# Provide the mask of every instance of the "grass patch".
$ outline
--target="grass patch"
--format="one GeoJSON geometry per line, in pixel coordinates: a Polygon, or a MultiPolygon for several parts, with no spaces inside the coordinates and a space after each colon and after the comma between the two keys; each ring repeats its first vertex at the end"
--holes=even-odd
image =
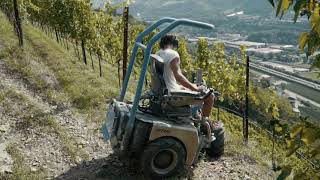
{"type": "Polygon", "coordinates": [[[81,159],[88,159],[89,157],[90,156],[83,151],[77,148],[77,145],[75,139],[69,135],[63,127],[57,123],[55,119],[51,116],[50,116],[48,120],[48,122],[50,125],[50,127],[54,129],[55,133],[58,135],[59,139],[61,142],[63,149],[70,157],[73,163],[74,163],[77,161],[78,157],[81,157],[81,159]]]}
{"type": "Polygon", "coordinates": [[[304,77],[314,80],[320,80],[320,72],[301,72],[300,74],[304,77]]]}
{"type": "MultiPolygon", "coordinates": [[[[242,126],[242,118],[226,112],[222,111],[220,114],[220,119],[224,122],[225,126],[229,139],[225,146],[226,146],[225,153],[229,155],[241,155],[249,157],[255,160],[259,164],[266,166],[272,169],[272,138],[263,130],[259,128],[252,125],[249,126],[249,142],[246,146],[243,141],[242,126]]],[[[286,156],[287,152],[285,142],[275,141],[275,155],[276,165],[280,167],[284,165],[293,165],[295,172],[306,171],[309,173],[315,173],[305,161],[299,159],[294,155],[288,157],[286,156]]],[[[217,111],[216,108],[213,112],[214,115],[216,115],[217,111]]]]}
{"type": "Polygon", "coordinates": [[[3,107],[5,113],[22,120],[16,123],[16,128],[21,131],[24,131],[29,128],[41,128],[41,130],[49,133],[53,133],[57,134],[62,146],[64,151],[69,155],[72,162],[76,162],[79,156],[82,159],[88,159],[89,156],[83,151],[77,148],[76,140],[68,134],[66,130],[59,124],[58,124],[53,115],[50,114],[50,112],[45,112],[41,109],[32,103],[27,97],[22,94],[16,92],[12,89],[2,89],[0,92],[0,106],[3,107]],[[4,97],[2,101],[1,97],[4,97]]]}
{"type": "Polygon", "coordinates": [[[6,180],[41,180],[45,179],[45,173],[43,169],[44,168],[41,168],[37,171],[33,172],[28,166],[25,162],[23,155],[20,152],[16,144],[11,144],[7,146],[6,151],[9,153],[13,160],[14,161],[13,172],[12,174],[4,175],[0,178],[6,180]]]}
{"type": "Polygon", "coordinates": [[[66,104],[70,103],[82,112],[88,114],[90,119],[94,121],[99,121],[103,120],[106,101],[117,96],[119,91],[116,68],[107,63],[102,63],[103,77],[100,78],[98,70],[93,71],[90,65],[85,65],[82,61],[75,57],[73,52],[65,49],[53,39],[49,37],[42,31],[27,24],[24,25],[25,39],[25,45],[23,50],[18,48],[17,41],[10,24],[5,18],[3,14],[0,14],[0,22],[2,25],[0,29],[0,33],[7,36],[0,36],[0,43],[2,46],[0,56],[11,71],[19,73],[29,84],[32,88],[49,102],[55,104],[66,104]]]}
{"type": "Polygon", "coordinates": [[[25,95],[18,93],[13,89],[2,89],[0,92],[0,97],[4,97],[0,102],[1,107],[3,107],[4,111],[4,113],[16,118],[20,120],[16,125],[19,130],[24,131],[29,128],[40,127],[47,127],[51,124],[47,121],[50,115],[48,112],[44,112],[35,105],[30,101],[28,99],[25,95]]]}
{"type": "Polygon", "coordinates": [[[53,39],[49,38],[42,32],[28,25],[26,25],[26,37],[32,48],[37,49],[36,54],[45,65],[53,72],[64,91],[69,97],[74,106],[81,110],[86,111],[103,107],[104,108],[106,100],[117,95],[119,91],[117,80],[115,68],[103,62],[103,66],[104,76],[100,78],[97,70],[95,73],[89,65],[85,65],[80,59],[80,61],[69,52],[59,45],[53,39]]]}

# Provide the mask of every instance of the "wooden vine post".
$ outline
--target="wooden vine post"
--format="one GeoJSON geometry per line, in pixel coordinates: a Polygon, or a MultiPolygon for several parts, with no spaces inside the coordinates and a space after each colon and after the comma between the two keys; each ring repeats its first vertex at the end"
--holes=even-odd
{"type": "Polygon", "coordinates": [[[86,51],[85,44],[84,40],[81,40],[81,46],[83,58],[84,63],[87,65],[87,60],[86,51]]]}
{"type": "Polygon", "coordinates": [[[129,20],[129,8],[127,5],[124,9],[123,16],[124,27],[123,42],[123,71],[122,75],[123,80],[124,80],[126,73],[127,69],[128,53],[128,32],[129,26],[128,28],[129,20]]]}
{"type": "Polygon", "coordinates": [[[21,21],[19,13],[19,9],[18,5],[17,0],[13,0],[14,9],[15,23],[15,29],[19,40],[19,44],[22,48],[24,43],[23,40],[23,32],[21,24],[21,21]]]}
{"type": "Polygon", "coordinates": [[[244,124],[243,122],[244,127],[243,128],[244,141],[247,145],[248,141],[249,131],[248,125],[249,126],[248,122],[249,114],[249,85],[249,81],[250,75],[249,77],[250,60],[249,56],[247,56],[246,61],[246,80],[245,97],[245,111],[244,116],[245,114],[244,120],[244,124]]]}

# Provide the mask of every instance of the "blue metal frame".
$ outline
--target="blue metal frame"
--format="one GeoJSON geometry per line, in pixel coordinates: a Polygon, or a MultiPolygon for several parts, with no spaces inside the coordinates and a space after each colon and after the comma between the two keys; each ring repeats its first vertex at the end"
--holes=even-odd
{"type": "Polygon", "coordinates": [[[210,29],[214,29],[214,25],[206,23],[185,19],[163,18],[155,23],[149,27],[137,37],[132,53],[130,61],[123,84],[119,100],[123,101],[125,96],[128,84],[133,67],[136,58],[137,52],[139,47],[144,50],[144,58],[138,83],[134,100],[133,105],[130,112],[130,117],[126,127],[128,131],[126,132],[126,136],[130,136],[134,125],[135,117],[138,107],[142,92],[148,65],[153,45],[162,37],[168,33],[173,29],[180,25],[192,26],[212,30],[210,29]],[[150,39],[146,46],[141,43],[144,37],[150,34],[153,30],[157,28],[164,23],[171,23],[165,28],[157,34],[150,39]]]}
{"type": "MultiPolygon", "coordinates": [[[[141,47],[143,38],[148,35],[161,25],[165,23],[169,23],[177,20],[173,18],[163,18],[152,25],[146,29],[146,30],[139,34],[137,38],[136,37],[135,45],[132,51],[131,57],[126,74],[123,84],[120,96],[120,101],[123,101],[125,96],[128,84],[133,67],[137,54],[138,48],[141,47]]],[[[146,49],[146,46],[145,47],[146,49]]]]}

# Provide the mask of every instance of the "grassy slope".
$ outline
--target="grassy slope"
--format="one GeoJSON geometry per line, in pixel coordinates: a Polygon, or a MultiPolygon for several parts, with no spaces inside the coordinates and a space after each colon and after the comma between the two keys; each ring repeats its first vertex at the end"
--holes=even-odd
{"type": "MultiPolygon", "coordinates": [[[[49,120],[49,115],[41,111],[34,106],[22,95],[17,93],[13,90],[5,87],[0,87],[0,106],[2,109],[4,114],[10,114],[20,119],[21,121],[19,127],[22,131],[26,131],[26,129],[31,128],[42,128],[43,131],[50,133],[50,129],[49,124],[54,121],[49,120]],[[22,107],[21,109],[17,110],[17,107],[22,107]]],[[[30,168],[26,165],[25,160],[21,152],[17,147],[17,144],[12,143],[5,148],[12,158],[14,162],[13,171],[13,175],[5,175],[0,173],[0,179],[33,179],[37,180],[43,179],[43,172],[41,171],[36,172],[32,172],[30,168]]]]}
{"type": "MultiPolygon", "coordinates": [[[[258,163],[272,168],[272,140],[266,132],[259,128],[254,126],[249,126],[249,141],[248,145],[243,144],[242,127],[242,119],[232,114],[223,111],[220,115],[220,119],[224,122],[227,132],[226,155],[240,154],[252,158],[258,162],[258,163]]],[[[282,165],[288,164],[297,166],[295,168],[300,170],[308,166],[308,165],[298,159],[294,156],[286,157],[286,152],[285,148],[282,143],[277,143],[276,141],[275,148],[275,154],[276,164],[281,166],[282,165]]],[[[216,109],[213,113],[215,115],[216,113],[216,109]]]]}
{"type": "MultiPolygon", "coordinates": [[[[12,31],[12,27],[7,22],[2,14],[0,14],[0,34],[4,34],[7,36],[0,36],[0,43],[1,47],[0,55],[0,59],[4,60],[10,70],[19,74],[44,98],[47,98],[50,102],[59,106],[73,106],[81,112],[87,114],[89,121],[101,122],[103,119],[106,100],[116,96],[118,92],[116,73],[116,69],[106,64],[103,64],[104,76],[99,78],[98,72],[90,69],[90,66],[86,66],[63,47],[58,44],[51,38],[47,36],[41,31],[29,25],[24,26],[26,45],[23,51],[18,48],[16,38],[12,31]]],[[[238,154],[245,155],[254,159],[259,163],[270,166],[271,162],[271,141],[264,132],[250,128],[250,142],[248,147],[242,144],[241,128],[242,124],[240,119],[224,111],[221,118],[225,123],[228,134],[228,141],[226,147],[226,155],[238,154]]],[[[277,158],[281,161],[290,161],[296,163],[300,162],[295,158],[284,158],[284,152],[283,147],[277,147],[277,158]]]]}
{"type": "MultiPolygon", "coordinates": [[[[2,14],[0,14],[0,32],[6,36],[0,36],[0,42],[3,47],[1,47],[0,58],[4,60],[6,64],[11,71],[20,73],[30,86],[40,93],[43,98],[47,98],[52,104],[56,104],[61,107],[71,105],[83,112],[88,114],[90,120],[97,121],[101,120],[103,113],[101,113],[105,106],[106,100],[117,95],[119,88],[117,85],[116,69],[106,63],[103,63],[103,77],[99,78],[98,70],[93,71],[89,65],[87,66],[77,59],[71,51],[68,51],[38,29],[34,28],[29,25],[24,25],[25,39],[25,46],[23,51],[18,48],[16,38],[12,31],[12,27],[8,23],[2,14]]],[[[95,64],[97,70],[97,62],[95,64]]]]}

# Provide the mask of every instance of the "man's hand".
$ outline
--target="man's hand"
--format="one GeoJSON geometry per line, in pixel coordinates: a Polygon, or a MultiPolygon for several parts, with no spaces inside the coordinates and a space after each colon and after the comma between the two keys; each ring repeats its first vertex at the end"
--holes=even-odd
{"type": "Polygon", "coordinates": [[[207,89],[207,87],[203,85],[199,86],[197,86],[197,91],[203,93],[201,92],[205,92],[207,89]]]}

